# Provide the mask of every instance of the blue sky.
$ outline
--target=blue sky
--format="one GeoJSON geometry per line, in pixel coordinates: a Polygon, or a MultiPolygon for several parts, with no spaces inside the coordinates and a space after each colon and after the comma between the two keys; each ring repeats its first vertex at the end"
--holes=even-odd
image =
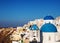
{"type": "Polygon", "coordinates": [[[42,18],[43,18],[48,15],[50,15],[54,17],[55,18],[59,16],[60,16],[60,0],[0,0],[0,27],[5,27],[14,26],[12,27],[16,26],[14,27],[19,26],[21,26],[25,24],[26,23],[28,23],[28,21],[37,19],[42,18]]]}

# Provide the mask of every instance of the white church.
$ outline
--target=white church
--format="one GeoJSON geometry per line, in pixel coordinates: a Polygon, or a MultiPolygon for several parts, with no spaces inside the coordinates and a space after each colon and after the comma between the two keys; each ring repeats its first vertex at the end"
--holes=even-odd
{"type": "MultiPolygon", "coordinates": [[[[48,16],[44,17],[42,25],[39,27],[38,28],[37,24],[34,24],[28,27],[27,26],[27,31],[28,29],[29,33],[26,33],[26,30],[24,34],[27,34],[24,36],[24,40],[27,36],[29,38],[29,42],[33,42],[31,41],[35,38],[36,39],[38,43],[60,43],[60,42],[57,41],[57,37],[58,31],[57,27],[54,21],[55,19],[51,16],[48,16]]],[[[21,33],[24,33],[22,32],[18,34],[20,36],[21,33]]],[[[12,41],[12,43],[15,43],[15,41],[12,41]]],[[[18,27],[17,26],[17,28],[18,28],[18,27]]],[[[12,35],[13,35],[13,34],[12,33],[12,35]]],[[[16,35],[15,36],[16,38],[16,35]]],[[[17,43],[18,43],[18,42],[17,41],[17,43]]]]}

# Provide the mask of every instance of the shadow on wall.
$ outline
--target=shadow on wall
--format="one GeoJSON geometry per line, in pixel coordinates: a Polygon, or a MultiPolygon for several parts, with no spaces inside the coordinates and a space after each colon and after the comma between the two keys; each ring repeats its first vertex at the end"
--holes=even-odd
{"type": "Polygon", "coordinates": [[[40,43],[43,43],[43,34],[40,30],[40,43]]]}

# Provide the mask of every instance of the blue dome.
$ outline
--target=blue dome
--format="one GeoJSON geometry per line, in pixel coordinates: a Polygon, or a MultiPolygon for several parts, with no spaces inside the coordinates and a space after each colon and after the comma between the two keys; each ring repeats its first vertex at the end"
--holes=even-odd
{"type": "Polygon", "coordinates": [[[44,17],[44,20],[53,20],[55,19],[51,16],[48,16],[44,17]]]}
{"type": "Polygon", "coordinates": [[[47,23],[42,26],[40,31],[43,32],[57,32],[57,28],[52,24],[51,23],[47,23]]]}
{"type": "Polygon", "coordinates": [[[37,25],[35,24],[31,26],[30,29],[31,30],[38,30],[39,29],[37,25]]]}

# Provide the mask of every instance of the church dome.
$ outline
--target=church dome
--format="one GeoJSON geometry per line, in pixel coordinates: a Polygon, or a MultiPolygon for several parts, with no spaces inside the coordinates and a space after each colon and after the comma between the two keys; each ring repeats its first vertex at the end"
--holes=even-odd
{"type": "Polygon", "coordinates": [[[54,25],[50,23],[47,23],[42,26],[40,31],[43,32],[57,32],[57,29],[55,25],[54,27],[54,25]]]}
{"type": "Polygon", "coordinates": [[[44,20],[53,20],[55,19],[51,16],[48,16],[44,17],[44,20]]]}
{"type": "Polygon", "coordinates": [[[30,29],[31,30],[38,30],[39,29],[37,25],[35,24],[31,26],[30,29]]]}

